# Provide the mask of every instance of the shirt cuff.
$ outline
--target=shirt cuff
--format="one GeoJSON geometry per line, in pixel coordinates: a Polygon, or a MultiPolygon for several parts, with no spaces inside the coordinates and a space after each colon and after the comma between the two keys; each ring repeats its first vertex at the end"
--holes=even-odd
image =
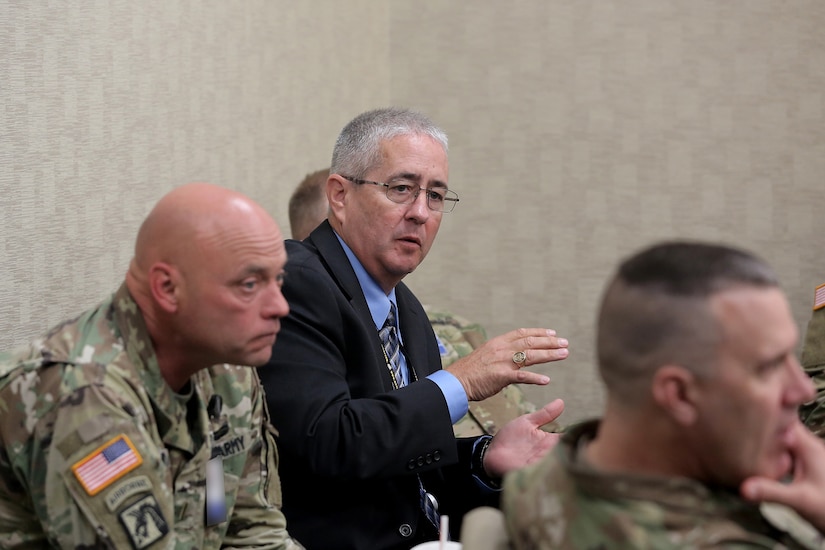
{"type": "Polygon", "coordinates": [[[488,435],[483,435],[474,442],[471,459],[471,472],[477,484],[481,487],[488,493],[501,491],[502,487],[500,478],[492,478],[488,476],[484,468],[483,460],[487,450],[492,440],[492,436],[488,435]]]}
{"type": "Polygon", "coordinates": [[[445,370],[439,370],[426,377],[431,380],[440,388],[448,407],[452,423],[454,424],[464,416],[468,410],[468,401],[466,393],[462,385],[455,376],[445,370]]]}

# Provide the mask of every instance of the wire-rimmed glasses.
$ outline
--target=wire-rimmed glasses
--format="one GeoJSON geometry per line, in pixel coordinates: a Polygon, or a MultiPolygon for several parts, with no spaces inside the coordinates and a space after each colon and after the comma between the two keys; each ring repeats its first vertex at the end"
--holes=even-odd
{"type": "Polygon", "coordinates": [[[356,184],[370,184],[385,187],[387,198],[391,201],[400,204],[409,204],[414,202],[423,189],[427,201],[427,205],[430,210],[446,213],[451,212],[459,200],[457,193],[442,187],[423,188],[416,183],[406,180],[397,180],[390,183],[384,183],[345,176],[341,176],[356,184]]]}

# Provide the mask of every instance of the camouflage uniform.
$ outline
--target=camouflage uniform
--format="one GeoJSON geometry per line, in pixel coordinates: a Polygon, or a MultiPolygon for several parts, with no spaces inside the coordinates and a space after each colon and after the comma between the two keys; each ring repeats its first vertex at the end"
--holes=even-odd
{"type": "Polygon", "coordinates": [[[535,464],[506,475],[501,505],[513,549],[518,550],[674,549],[742,548],[785,549],[817,548],[821,546],[818,535],[810,528],[813,535],[809,541],[795,540],[768,522],[758,506],[746,503],[736,493],[708,487],[690,479],[603,473],[590,468],[579,455],[588,441],[594,437],[599,423],[592,421],[571,428],[551,455],[535,464]]]}
{"type": "Polygon", "coordinates": [[[302,548],[288,537],[282,512],[275,443],[266,416],[261,385],[253,368],[218,365],[197,372],[179,395],[164,382],[141,314],[124,284],[113,297],[72,321],[57,326],[48,335],[16,353],[0,356],[0,548],[142,548],[206,549],[227,546],[282,549],[302,548]],[[225,496],[225,520],[206,525],[206,490],[212,503],[215,494],[225,496]],[[207,489],[207,461],[211,471],[207,489]]]}
{"type": "MultiPolygon", "coordinates": [[[[527,400],[523,392],[515,384],[506,387],[500,392],[482,401],[469,403],[468,413],[453,425],[455,436],[460,437],[473,437],[487,434],[493,435],[507,422],[521,415],[536,411],[535,406],[527,400]]],[[[433,310],[427,306],[424,306],[437,338],[443,367],[444,369],[458,359],[467,355],[486,341],[486,333],[480,325],[471,323],[465,319],[445,312],[433,310]]],[[[544,428],[553,431],[560,429],[555,422],[544,428]]]]}
{"type": "Polygon", "coordinates": [[[825,438],[825,307],[816,305],[808,325],[801,357],[801,364],[813,381],[816,388],[816,397],[812,402],[804,404],[800,409],[800,417],[807,427],[821,438],[825,438]]]}

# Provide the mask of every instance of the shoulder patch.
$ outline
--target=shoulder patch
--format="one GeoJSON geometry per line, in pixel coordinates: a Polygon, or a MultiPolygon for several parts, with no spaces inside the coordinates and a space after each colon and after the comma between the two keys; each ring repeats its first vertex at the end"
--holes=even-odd
{"type": "Polygon", "coordinates": [[[813,310],[815,311],[824,307],[825,307],[825,283],[815,288],[815,294],[813,310]]]}
{"type": "Polygon", "coordinates": [[[90,496],[95,495],[121,477],[142,464],[142,458],[129,439],[125,434],[120,434],[74,464],[72,470],[79,482],[90,496]]]}
{"type": "Polygon", "coordinates": [[[447,355],[449,352],[442,341],[438,334],[435,334],[438,347],[440,355],[443,356],[447,355]]]}
{"type": "Polygon", "coordinates": [[[146,548],[162,538],[169,533],[169,525],[163,516],[159,505],[153,495],[148,495],[127,508],[118,516],[129,536],[134,550],[140,550],[146,548]]]}

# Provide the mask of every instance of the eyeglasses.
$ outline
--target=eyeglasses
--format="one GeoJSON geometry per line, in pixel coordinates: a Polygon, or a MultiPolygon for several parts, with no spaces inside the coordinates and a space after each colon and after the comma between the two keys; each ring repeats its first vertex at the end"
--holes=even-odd
{"type": "Polygon", "coordinates": [[[391,183],[384,183],[350,177],[346,176],[342,177],[356,184],[370,184],[385,187],[387,198],[391,201],[400,204],[409,204],[414,202],[417,198],[422,190],[425,192],[425,196],[427,200],[427,205],[430,210],[446,213],[451,212],[459,200],[458,195],[453,191],[443,188],[438,187],[430,188],[422,188],[418,184],[405,180],[401,180],[391,183]]]}

